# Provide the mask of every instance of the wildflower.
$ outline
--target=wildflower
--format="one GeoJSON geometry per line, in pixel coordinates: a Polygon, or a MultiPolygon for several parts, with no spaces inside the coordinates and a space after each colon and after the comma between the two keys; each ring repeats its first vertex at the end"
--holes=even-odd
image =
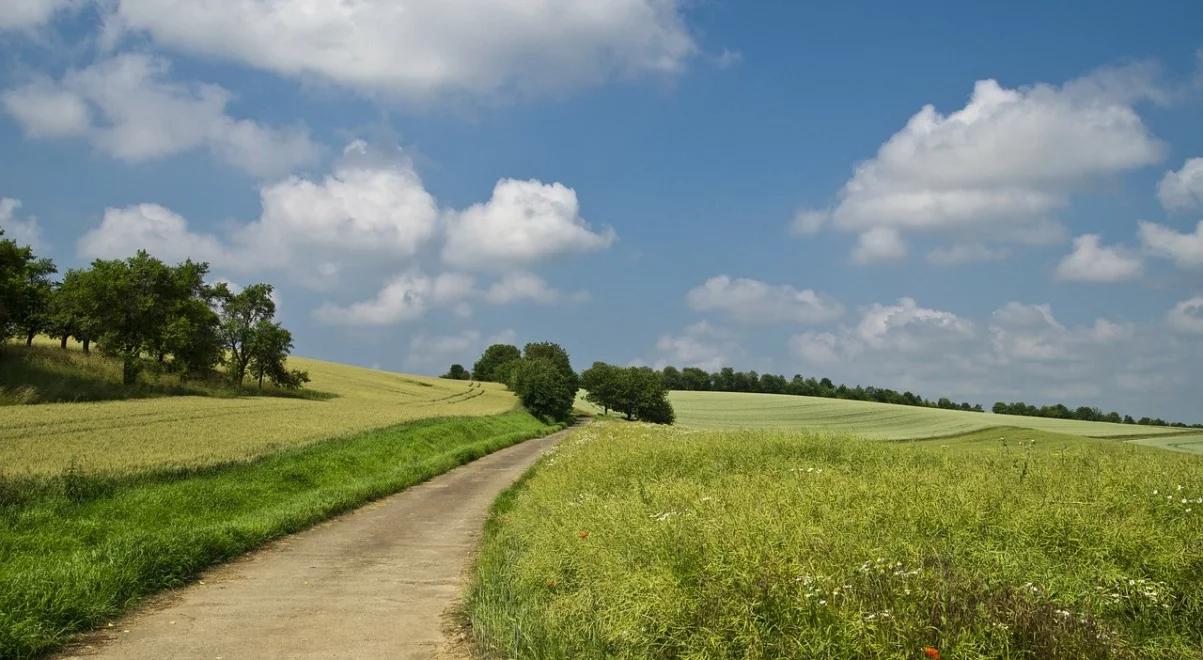
{"type": "Polygon", "coordinates": [[[940,660],[941,656],[939,650],[934,647],[930,646],[923,647],[923,652],[926,657],[935,660],[940,660]]]}
{"type": "Polygon", "coordinates": [[[581,531],[579,532],[578,533],[578,537],[583,540],[588,538],[590,533],[589,531],[581,531]]]}
{"type": "Polygon", "coordinates": [[[555,580],[549,580],[547,583],[547,587],[550,589],[554,589],[555,588],[557,584],[555,580]]]}

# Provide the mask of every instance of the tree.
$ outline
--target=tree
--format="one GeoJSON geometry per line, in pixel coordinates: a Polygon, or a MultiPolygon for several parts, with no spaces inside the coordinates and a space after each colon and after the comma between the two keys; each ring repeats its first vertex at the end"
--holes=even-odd
{"type": "Polygon", "coordinates": [[[93,275],[87,279],[86,295],[92,298],[89,312],[93,317],[92,322],[100,333],[97,339],[105,352],[122,360],[124,384],[133,384],[142,368],[144,352],[158,354],[163,345],[163,333],[170,313],[178,308],[178,290],[172,269],[142,250],[125,260],[96,260],[92,267],[93,275]]]}
{"type": "Polygon", "coordinates": [[[695,367],[687,367],[683,369],[681,374],[683,383],[682,389],[693,391],[703,391],[711,389],[711,377],[705,370],[695,367]]]}
{"type": "Polygon", "coordinates": [[[457,380],[471,380],[471,373],[466,370],[461,364],[456,363],[451,365],[447,373],[442,376],[441,378],[457,380]]]}
{"type": "Polygon", "coordinates": [[[579,387],[579,379],[572,367],[568,353],[563,347],[556,343],[544,341],[528,343],[523,350],[523,356],[524,360],[545,359],[551,362],[558,370],[575,392],[579,387]]]}
{"type": "Polygon", "coordinates": [[[272,286],[264,283],[254,284],[237,293],[232,292],[223,282],[215,288],[215,294],[220,303],[220,318],[219,329],[221,341],[227,354],[226,361],[231,381],[238,385],[242,384],[253,356],[259,333],[268,330],[275,313],[275,303],[271,298],[272,286]]]}
{"type": "Polygon", "coordinates": [[[485,349],[482,355],[473,366],[472,372],[477,380],[492,382],[508,382],[512,364],[518,361],[521,357],[521,353],[517,347],[507,344],[493,344],[485,349]]]}
{"type": "Polygon", "coordinates": [[[49,324],[49,307],[53,290],[50,276],[57,271],[51,260],[36,257],[30,247],[18,245],[15,241],[4,239],[0,241],[0,342],[19,332],[26,339],[26,345],[31,345],[33,338],[49,324]]]}
{"type": "Polygon", "coordinates": [[[618,396],[618,368],[603,362],[595,362],[590,368],[581,373],[580,386],[587,391],[586,400],[603,408],[605,414],[609,413],[610,408],[614,406],[618,396]]]}
{"type": "Polygon", "coordinates": [[[249,349],[248,369],[256,378],[259,389],[262,389],[265,377],[277,386],[288,389],[297,389],[309,380],[308,372],[299,370],[289,370],[286,366],[286,360],[293,347],[292,334],[279,324],[268,320],[260,320],[255,326],[249,349]]]}
{"type": "Polygon", "coordinates": [[[535,416],[553,421],[565,421],[570,418],[576,396],[575,375],[571,382],[556,363],[546,357],[522,358],[517,364],[514,388],[525,408],[535,416]]]}

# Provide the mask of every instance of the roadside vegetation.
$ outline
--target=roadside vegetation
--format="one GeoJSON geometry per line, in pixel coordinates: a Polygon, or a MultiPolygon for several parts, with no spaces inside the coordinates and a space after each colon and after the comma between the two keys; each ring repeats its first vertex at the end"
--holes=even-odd
{"type": "Polygon", "coordinates": [[[184,584],[206,566],[235,557],[272,539],[427,479],[493,451],[559,429],[521,411],[492,416],[425,420],[282,451],[256,461],[178,470],[137,470],[102,476],[90,475],[72,467],[52,477],[8,478],[0,480],[0,658],[19,658],[37,656],[65,642],[74,632],[105,623],[140,598],[157,591],[184,584]]]}
{"type": "Polygon", "coordinates": [[[1203,458],[1033,429],[989,429],[954,438],[899,443],[866,440],[846,435],[767,430],[694,430],[600,421],[574,434],[498,502],[486,533],[467,607],[480,648],[488,656],[563,658],[642,657],[1199,658],[1203,651],[1203,458]]]}

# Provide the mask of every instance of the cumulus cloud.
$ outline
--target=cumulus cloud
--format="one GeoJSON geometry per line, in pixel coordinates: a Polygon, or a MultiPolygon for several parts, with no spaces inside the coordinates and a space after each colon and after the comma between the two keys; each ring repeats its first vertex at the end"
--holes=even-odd
{"type": "Polygon", "coordinates": [[[508,304],[519,301],[529,301],[541,303],[551,303],[560,299],[563,294],[551,287],[541,278],[530,273],[520,272],[507,274],[490,286],[484,294],[485,301],[494,304],[508,304]]]}
{"type": "Polygon", "coordinates": [[[808,365],[827,365],[836,363],[846,358],[848,351],[859,352],[856,348],[841,339],[837,334],[830,332],[806,332],[792,335],[787,342],[790,351],[808,365]]]}
{"type": "Polygon", "coordinates": [[[592,251],[608,247],[616,239],[612,229],[595,232],[579,214],[579,204],[574,190],[559,183],[545,184],[536,180],[522,181],[504,178],[497,183],[489,201],[449,214],[446,241],[443,252],[444,261],[456,267],[478,270],[511,270],[526,267],[555,256],[567,253],[592,251]]]}
{"type": "Polygon", "coordinates": [[[1110,283],[1130,280],[1139,276],[1142,271],[1142,261],[1138,256],[1123,248],[1101,246],[1100,236],[1093,234],[1086,234],[1073,239],[1074,250],[1059,262],[1055,272],[1059,279],[1071,281],[1099,283],[1110,283]]]}
{"type": "Polygon", "coordinates": [[[225,112],[232,95],[222,87],[207,84],[172,82],[167,60],[143,54],[127,53],[69,72],[58,80],[44,78],[5,91],[0,97],[4,109],[18,121],[27,136],[38,138],[82,137],[102,151],[118,159],[137,163],[203,147],[228,163],[257,177],[272,178],[318,161],[320,150],[303,127],[276,127],[230,116],[225,112]]]}
{"type": "Polygon", "coordinates": [[[688,292],[686,298],[691,308],[704,312],[713,311],[721,313],[740,323],[822,323],[836,319],[843,314],[843,307],[838,301],[809,289],[800,290],[790,285],[773,285],[758,280],[721,275],[711,278],[688,292]]]}
{"type": "Polygon", "coordinates": [[[327,304],[316,309],[313,316],[321,322],[336,325],[359,325],[378,326],[391,325],[421,318],[431,307],[451,305],[472,289],[466,288],[462,276],[455,274],[444,274],[433,277],[414,271],[396,276],[382,288],[374,298],[343,306],[327,304]]]}
{"type": "Polygon", "coordinates": [[[899,232],[893,228],[885,227],[876,227],[860,234],[852,253],[852,258],[855,263],[862,264],[880,263],[900,260],[906,256],[908,250],[899,232]]]}
{"type": "Polygon", "coordinates": [[[218,265],[224,265],[233,261],[227,249],[215,236],[190,232],[183,217],[160,205],[145,203],[122,208],[107,208],[99,226],[84,233],[80,238],[77,246],[80,254],[88,258],[111,259],[128,257],[139,250],[146,250],[158,258],[170,263],[179,262],[189,258],[218,265]]]}
{"type": "Polygon", "coordinates": [[[1156,256],[1169,259],[1181,268],[1203,268],[1203,220],[1197,224],[1195,233],[1180,233],[1171,228],[1153,222],[1140,222],[1139,229],[1141,238],[1146,250],[1156,256]]]}
{"type": "Polygon", "coordinates": [[[39,253],[43,249],[43,245],[40,226],[36,217],[28,216],[24,218],[18,217],[18,211],[22,206],[22,202],[16,199],[0,197],[0,229],[4,232],[0,240],[12,240],[19,246],[27,246],[32,248],[35,253],[39,253]]]}
{"type": "Polygon", "coordinates": [[[1180,302],[1168,313],[1167,319],[1170,327],[1177,331],[1188,334],[1203,334],[1203,296],[1196,296],[1180,302]]]}
{"type": "Polygon", "coordinates": [[[516,334],[513,330],[507,329],[487,337],[480,330],[467,330],[455,333],[445,333],[435,334],[419,333],[410,340],[407,354],[404,364],[406,371],[424,372],[432,374],[444,372],[451,363],[459,363],[470,369],[474,360],[478,357],[486,346],[496,343],[516,344],[516,334]]]}
{"type": "Polygon", "coordinates": [[[4,9],[0,13],[0,30],[13,29],[26,29],[38,27],[50,21],[56,13],[76,7],[80,4],[78,0],[5,0],[4,9]]]}
{"type": "Polygon", "coordinates": [[[928,263],[939,266],[952,266],[974,262],[998,261],[1006,258],[1009,253],[1005,248],[990,247],[979,243],[959,243],[953,245],[934,248],[927,255],[928,263]]]}
{"type": "Polygon", "coordinates": [[[666,334],[659,337],[656,347],[660,357],[656,362],[656,369],[670,364],[679,367],[696,367],[711,371],[717,371],[739,352],[736,344],[728,333],[706,322],[702,321],[686,327],[681,334],[666,334]]]}
{"type": "Polygon", "coordinates": [[[1133,106],[1139,101],[1163,99],[1147,66],[1102,70],[1061,86],[1044,84],[1008,89],[993,80],[979,80],[967,105],[945,116],[930,105],[921,109],[867,161],[859,165],[840,192],[831,216],[834,227],[861,234],[853,256],[860,263],[902,256],[902,232],[920,232],[971,235],[978,241],[1051,242],[1063,234],[1055,216],[1075,190],[1094,180],[1159,162],[1165,147],[1151,135],[1133,106]]]}
{"type": "Polygon", "coordinates": [[[826,210],[815,210],[805,209],[797,212],[791,225],[791,230],[797,235],[809,235],[817,233],[823,229],[830,219],[830,211],[826,210]]]}
{"type": "Polygon", "coordinates": [[[1166,172],[1158,185],[1158,197],[1163,207],[1169,210],[1191,210],[1203,208],[1203,158],[1191,158],[1185,162],[1180,170],[1166,172]]]}
{"type": "Polygon", "coordinates": [[[698,50],[685,24],[680,0],[627,0],[602,7],[592,0],[532,3],[468,0],[361,0],[351,3],[315,3],[308,0],[255,0],[233,3],[211,0],[118,0],[113,19],[131,30],[146,32],[161,44],[184,51],[237,61],[282,75],[325,81],[375,94],[417,101],[448,97],[527,96],[600,82],[608,78],[678,73],[698,50]]]}

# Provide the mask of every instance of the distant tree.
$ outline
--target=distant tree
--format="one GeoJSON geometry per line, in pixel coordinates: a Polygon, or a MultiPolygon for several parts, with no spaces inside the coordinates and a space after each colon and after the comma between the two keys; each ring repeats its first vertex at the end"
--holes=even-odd
{"type": "Polygon", "coordinates": [[[451,365],[447,373],[443,374],[442,378],[457,380],[470,380],[472,376],[461,364],[457,363],[451,365]]]}
{"type": "Polygon", "coordinates": [[[572,367],[568,353],[563,347],[553,342],[546,341],[542,342],[533,342],[526,344],[523,350],[523,360],[546,359],[556,366],[574,392],[579,388],[579,379],[572,367]]]}
{"type": "Polygon", "coordinates": [[[279,324],[268,320],[262,320],[257,323],[249,351],[248,371],[256,377],[259,389],[263,388],[265,377],[277,386],[287,389],[295,389],[310,381],[306,371],[288,369],[286,365],[287,358],[293,346],[291,333],[279,324]]]}
{"type": "Polygon", "coordinates": [[[660,374],[661,379],[665,388],[669,390],[679,390],[686,389],[683,374],[677,369],[671,365],[663,368],[660,374]]]}
{"type": "Polygon", "coordinates": [[[123,383],[133,384],[143,367],[144,353],[157,354],[162,348],[163,331],[167,323],[169,313],[178,307],[174,295],[177,291],[171,268],[142,250],[127,260],[96,260],[92,266],[93,275],[87,279],[87,295],[91,296],[90,314],[94,316],[91,322],[99,329],[98,339],[102,349],[122,361],[123,383]]]}
{"type": "Polygon", "coordinates": [[[569,380],[556,363],[546,357],[522,358],[516,365],[514,377],[514,389],[523,405],[530,413],[538,417],[555,421],[565,421],[570,418],[576,395],[575,376],[569,380]]]}
{"type": "Polygon", "coordinates": [[[594,362],[592,366],[581,373],[580,380],[580,385],[586,392],[586,400],[602,408],[606,415],[614,405],[618,396],[619,381],[618,368],[603,362],[594,362]]]}
{"type": "Polygon", "coordinates": [[[474,365],[471,372],[477,380],[482,381],[507,383],[513,366],[521,357],[521,353],[517,347],[506,344],[493,344],[486,349],[474,365]]]}
{"type": "Polygon", "coordinates": [[[267,331],[273,320],[275,312],[275,304],[271,297],[272,286],[268,284],[253,284],[234,294],[226,284],[222,283],[215,288],[215,296],[220,304],[220,337],[226,354],[227,372],[232,382],[238,385],[242,384],[252,359],[260,333],[267,331]]]}
{"type": "Polygon", "coordinates": [[[682,370],[681,375],[683,383],[682,389],[693,391],[705,391],[711,389],[711,376],[705,371],[696,367],[687,367],[682,370]]]}
{"type": "Polygon", "coordinates": [[[24,337],[26,346],[32,346],[33,338],[50,327],[51,321],[50,308],[53,292],[53,285],[51,277],[57,270],[53,262],[45,258],[34,258],[27,261],[21,274],[16,305],[13,311],[15,325],[24,337]]]}

